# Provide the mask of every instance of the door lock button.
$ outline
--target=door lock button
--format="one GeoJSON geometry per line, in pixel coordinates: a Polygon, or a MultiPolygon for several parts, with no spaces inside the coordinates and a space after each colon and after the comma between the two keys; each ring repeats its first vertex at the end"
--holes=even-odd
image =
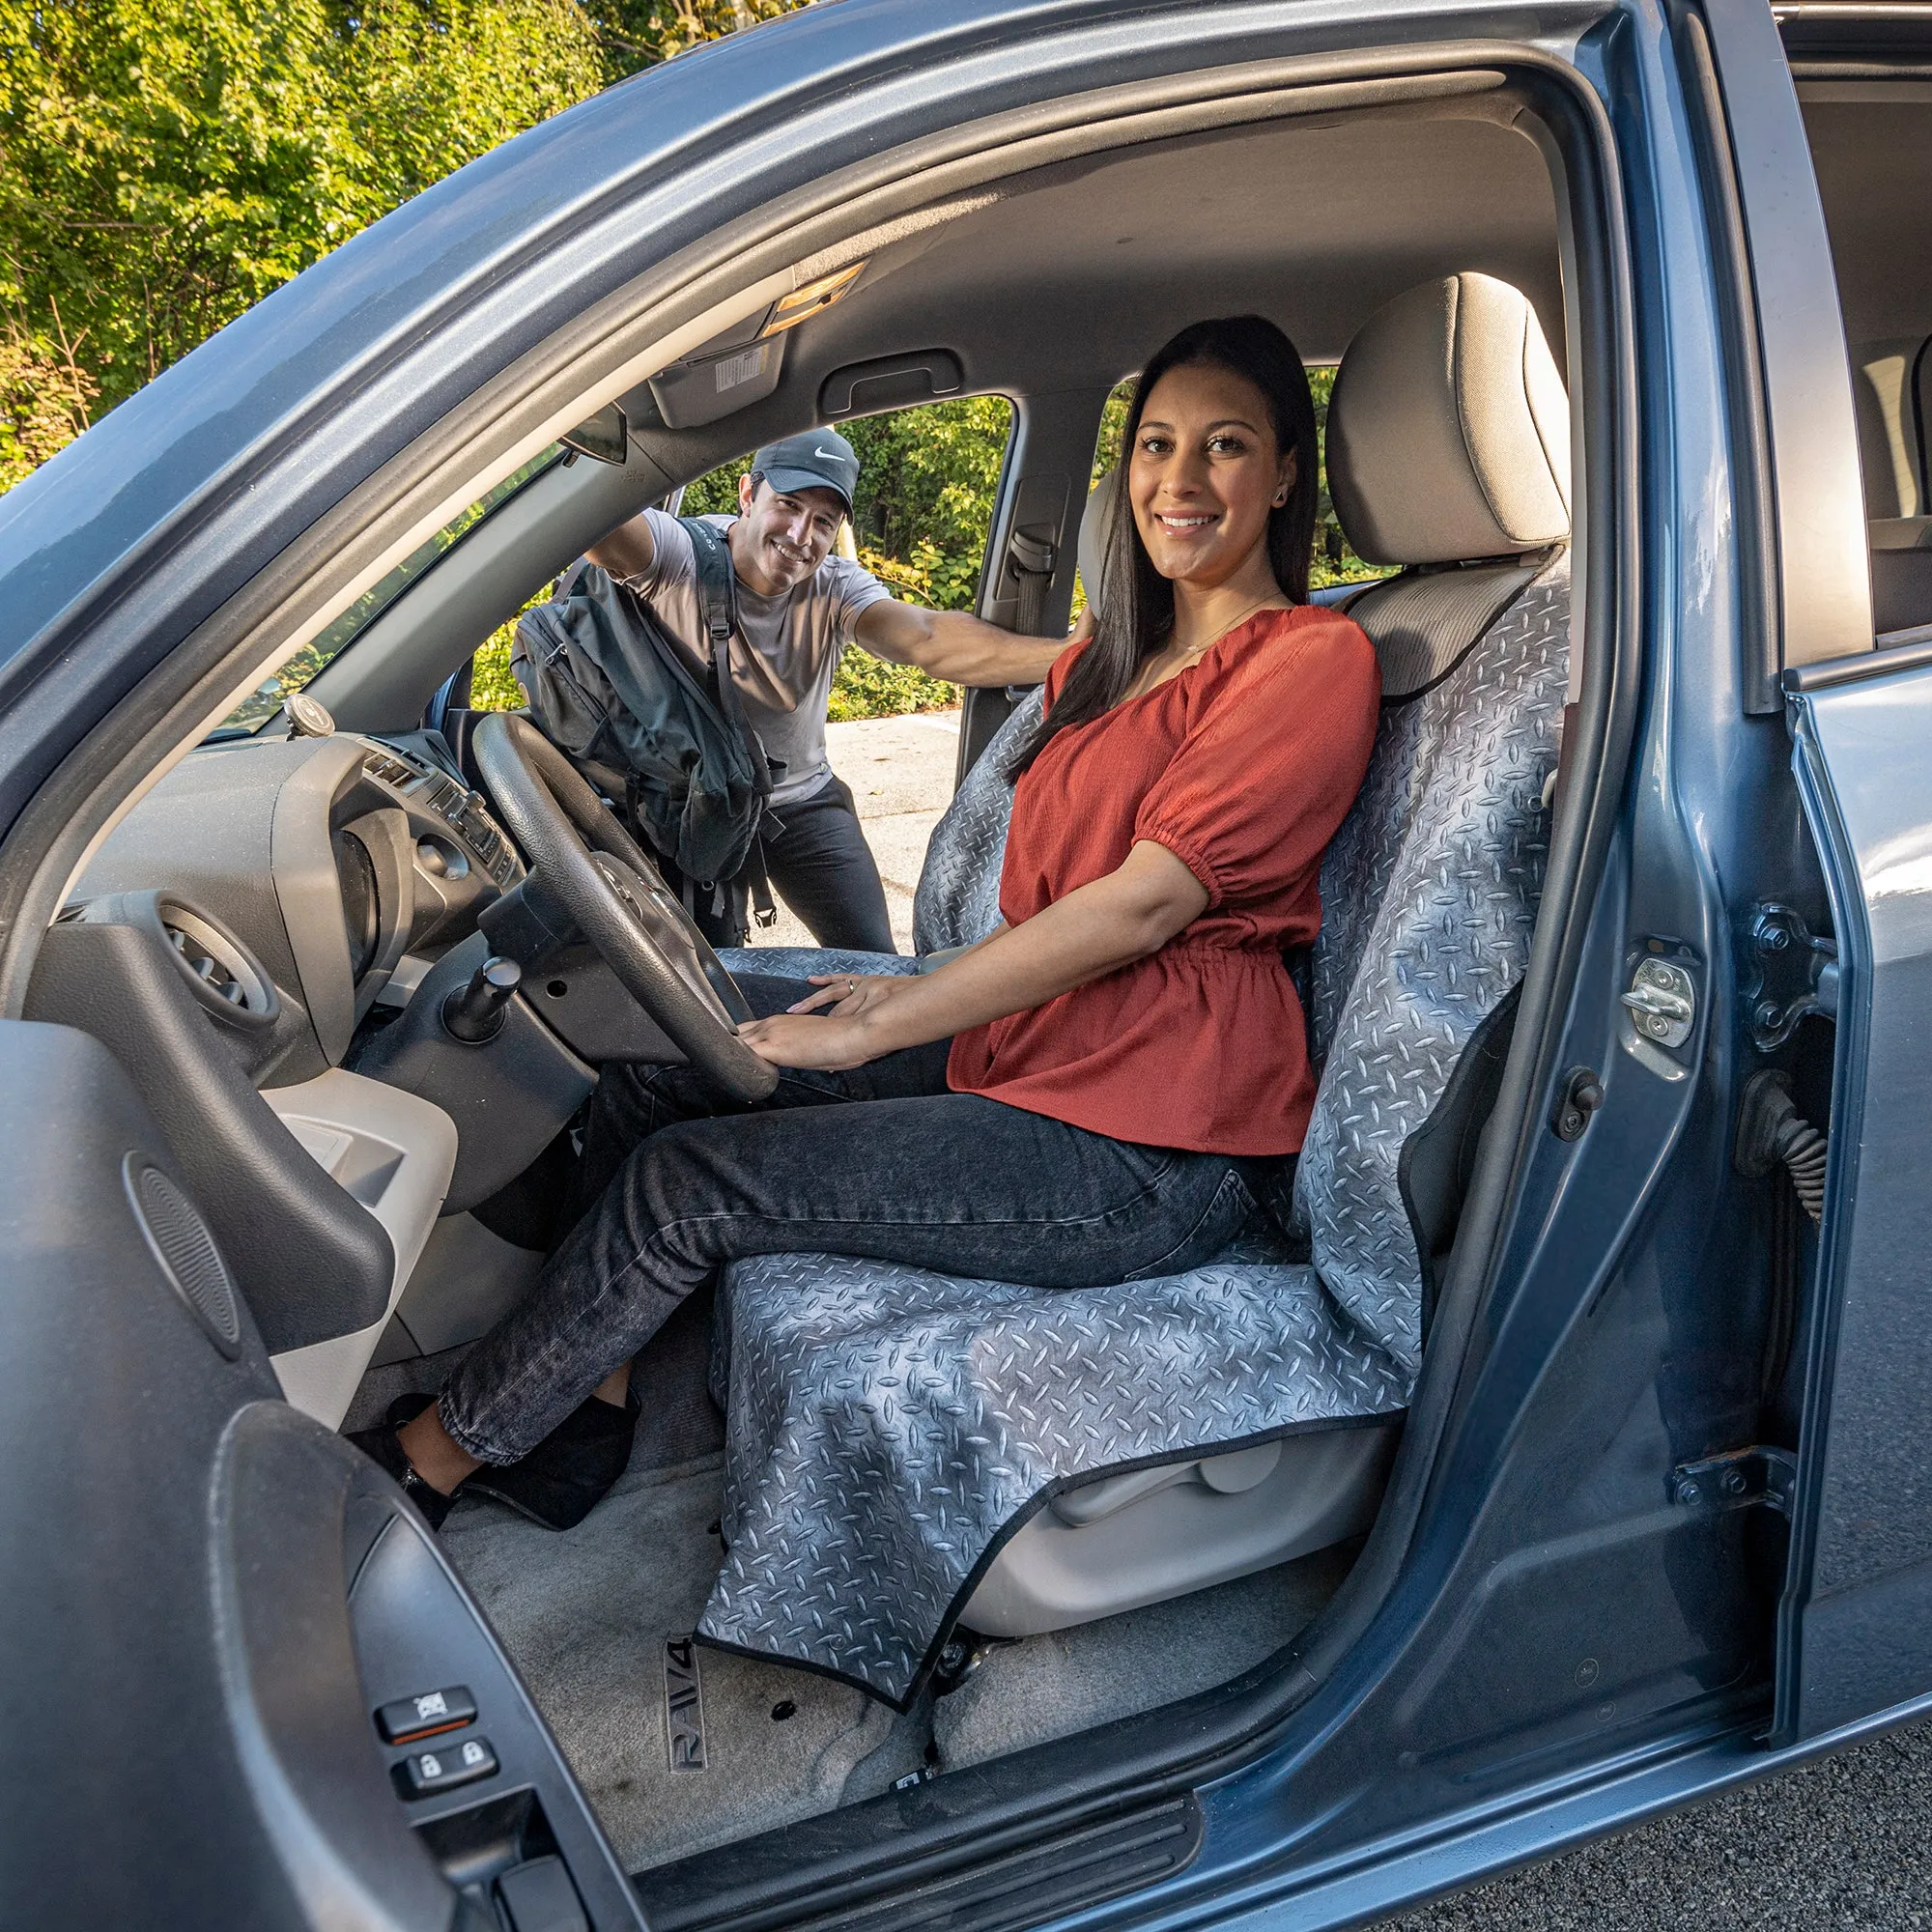
{"type": "Polygon", "coordinates": [[[404,1698],[382,1706],[375,1714],[377,1726],[384,1741],[390,1744],[406,1744],[464,1726],[474,1720],[478,1710],[469,1688],[458,1685],[404,1698]]]}
{"type": "Polygon", "coordinates": [[[413,1752],[396,1765],[396,1774],[407,1797],[413,1799],[432,1796],[495,1775],[500,1767],[488,1739],[471,1737],[413,1752]]]}

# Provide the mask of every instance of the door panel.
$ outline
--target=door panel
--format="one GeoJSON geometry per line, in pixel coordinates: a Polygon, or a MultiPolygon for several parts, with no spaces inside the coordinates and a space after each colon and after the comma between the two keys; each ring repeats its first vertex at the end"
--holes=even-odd
{"type": "Polygon", "coordinates": [[[1828,686],[1793,700],[1799,782],[1832,894],[1840,969],[1830,1168],[1815,1308],[1810,1326],[1791,1565],[1781,1612],[1777,1728],[1781,1742],[1799,1740],[1932,1690],[1932,1176],[1927,1169],[1927,1122],[1932,1120],[1932,669],[1828,686]]]}
{"type": "Polygon", "coordinates": [[[247,1309],[235,1293],[157,1124],[119,1064],[93,1037],[62,1026],[0,1020],[0,1733],[7,1741],[0,1918],[11,1925],[366,1927],[416,1932],[496,1923],[482,1898],[491,1879],[518,1860],[559,1854],[598,1932],[640,1926],[632,1892],[579,1787],[473,1604],[386,1478],[356,1451],[285,1404],[247,1309]],[[388,1700],[458,1680],[472,1691],[501,1763],[497,1783],[405,1803],[369,1713],[388,1700]],[[510,1798],[519,1822],[477,1836],[510,1798]]]}
{"type": "Polygon", "coordinates": [[[158,1127],[117,1063],[93,1037],[64,1027],[0,1020],[0,1358],[8,1365],[0,1406],[0,1732],[8,1738],[5,1918],[17,1924],[297,1925],[302,1918],[249,1799],[246,1774],[227,1726],[210,1595],[209,1483],[228,1419],[245,1405],[280,1394],[245,1310],[222,1307],[216,1279],[177,1259],[207,1298],[213,1322],[163,1274],[155,1247],[194,1240],[185,1188],[145,1236],[125,1177],[130,1165],[162,1203],[181,1181],[158,1127]]]}

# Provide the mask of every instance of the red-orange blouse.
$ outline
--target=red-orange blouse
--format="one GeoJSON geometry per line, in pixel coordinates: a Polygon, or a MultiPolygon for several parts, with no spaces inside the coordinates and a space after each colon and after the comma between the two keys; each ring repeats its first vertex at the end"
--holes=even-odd
{"type": "MultiPolygon", "coordinates": [[[[1354,622],[1321,606],[1259,612],[1220,639],[1190,668],[1093,721],[1056,733],[1016,786],[1001,887],[1001,914],[1014,926],[1076,889],[1119,868],[1136,840],[1153,840],[1176,854],[1209,894],[1207,910],[1157,952],[1028,1010],[957,1035],[949,1061],[949,1085],[1133,1143],[1250,1156],[1299,1151],[1315,1096],[1299,1003],[1280,954],[1314,938],[1321,923],[1318,867],[1365,775],[1378,719],[1379,677],[1373,646],[1354,622]]],[[[1078,652],[1066,652],[1048,676],[1050,701],[1078,652]]]]}

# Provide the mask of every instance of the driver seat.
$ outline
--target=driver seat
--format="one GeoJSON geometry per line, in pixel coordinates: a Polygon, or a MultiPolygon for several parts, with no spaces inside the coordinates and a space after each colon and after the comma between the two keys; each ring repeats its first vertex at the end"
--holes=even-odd
{"type": "MultiPolygon", "coordinates": [[[[1326,854],[1309,1015],[1321,1079],[1293,1191],[1217,1261],[1182,1275],[1084,1291],[1044,1291],[822,1254],[765,1257],[731,1264],[720,1288],[713,1387],[727,1415],[726,1559],[698,1628],[709,1640],[830,1671],[906,1708],[954,1623],[990,1635],[1035,1634],[1195,1590],[1337,1542],[1369,1526],[1420,1360],[1435,1264],[1449,1246],[1468,1155],[1502,1063],[1513,989],[1525,965],[1547,846],[1546,782],[1554,766],[1569,644],[1567,400],[1532,309],[1514,288],[1468,272],[1409,292],[1369,321],[1349,348],[1330,406],[1327,462],[1337,511],[1359,554],[1406,567],[1350,600],[1382,660],[1383,717],[1362,792],[1326,854]]],[[[935,854],[954,944],[995,917],[1007,743],[1027,727],[1016,714],[976,767],[935,837],[935,854]]],[[[750,971],[783,957],[775,948],[742,955],[750,971]]]]}

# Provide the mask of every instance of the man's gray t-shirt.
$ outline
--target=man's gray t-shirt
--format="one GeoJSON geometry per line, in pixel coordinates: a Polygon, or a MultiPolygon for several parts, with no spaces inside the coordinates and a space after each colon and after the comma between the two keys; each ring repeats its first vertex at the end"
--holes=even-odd
{"type": "MultiPolygon", "coordinates": [[[[768,757],[785,767],[772,794],[775,805],[794,803],[822,787],[829,776],[824,726],[832,677],[862,611],[892,594],[857,562],[832,554],[811,577],[780,597],[762,597],[740,581],[735,587],[739,625],[731,657],[734,682],[751,726],[758,734],[768,757]]],[[[655,546],[653,569],[624,581],[652,610],[667,631],[706,666],[711,653],[697,592],[696,558],[691,538],[675,518],[654,509],[645,510],[655,546]]],[[[723,530],[735,519],[712,516],[706,520],[723,530]]]]}

